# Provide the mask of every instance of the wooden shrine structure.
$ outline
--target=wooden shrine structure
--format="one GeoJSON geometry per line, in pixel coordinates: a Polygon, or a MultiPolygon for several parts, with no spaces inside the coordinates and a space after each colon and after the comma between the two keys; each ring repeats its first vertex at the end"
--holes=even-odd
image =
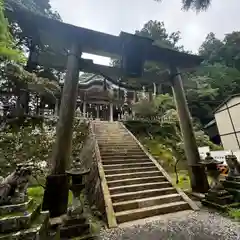
{"type": "Polygon", "coordinates": [[[78,89],[79,75],[79,71],[88,72],[100,75],[107,79],[118,81],[125,78],[137,78],[142,85],[152,85],[153,82],[158,83],[167,81],[171,84],[179,116],[181,129],[184,141],[185,151],[188,162],[192,190],[196,192],[206,192],[208,188],[207,178],[202,167],[199,163],[200,159],[193,130],[191,119],[183,87],[181,76],[179,69],[187,69],[195,67],[201,63],[202,59],[197,56],[160,47],[155,45],[153,40],[122,32],[117,36],[95,31],[88,29],[75,26],[40,16],[34,14],[18,8],[17,10],[7,9],[6,13],[7,17],[12,19],[18,23],[22,30],[22,35],[32,39],[32,46],[29,62],[50,68],[66,70],[65,80],[61,98],[60,112],[57,133],[56,141],[53,153],[51,173],[47,179],[43,208],[48,209],[55,209],[54,215],[60,215],[66,212],[67,206],[68,184],[67,176],[65,172],[69,164],[69,158],[71,151],[72,129],[76,106],[78,89]],[[91,61],[81,58],[82,52],[114,58],[121,58],[121,68],[105,66],[95,64],[91,61]],[[156,62],[163,63],[166,67],[166,71],[156,75],[148,72],[144,72],[144,64],[147,62],[156,62]],[[51,201],[52,197],[59,201],[51,201]]]}

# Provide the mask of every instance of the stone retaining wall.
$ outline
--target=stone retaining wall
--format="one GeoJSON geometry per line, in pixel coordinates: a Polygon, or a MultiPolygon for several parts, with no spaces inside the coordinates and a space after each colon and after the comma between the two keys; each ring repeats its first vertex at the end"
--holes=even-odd
{"type": "Polygon", "coordinates": [[[82,164],[86,169],[90,169],[90,173],[86,176],[86,190],[88,199],[90,206],[96,206],[96,208],[100,211],[105,221],[106,219],[105,204],[101,185],[101,181],[99,176],[98,161],[96,151],[96,142],[95,137],[91,131],[90,129],[88,137],[86,139],[80,155],[80,158],[82,162],[82,164]]]}

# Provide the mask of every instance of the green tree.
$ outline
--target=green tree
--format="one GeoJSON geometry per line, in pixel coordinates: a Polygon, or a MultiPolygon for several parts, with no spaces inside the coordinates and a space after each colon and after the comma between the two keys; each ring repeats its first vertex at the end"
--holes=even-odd
{"type": "Polygon", "coordinates": [[[216,38],[214,33],[209,33],[205,40],[199,49],[199,54],[203,56],[207,62],[211,63],[212,64],[217,63],[221,63],[229,67],[236,68],[240,71],[240,32],[231,32],[233,33],[226,34],[224,39],[222,41],[216,38]]]}
{"type": "Polygon", "coordinates": [[[58,12],[54,11],[51,7],[50,2],[49,0],[5,0],[6,6],[10,7],[11,9],[15,9],[20,8],[28,10],[40,15],[58,20],[61,20],[61,18],[58,12]]]}
{"type": "Polygon", "coordinates": [[[145,24],[141,30],[138,30],[134,33],[137,35],[150,38],[155,41],[153,43],[161,47],[169,48],[178,50],[182,48],[182,46],[179,47],[177,44],[181,38],[180,36],[180,32],[179,31],[170,33],[168,33],[165,27],[164,22],[162,22],[150,20],[150,21],[145,24]]]}
{"type": "Polygon", "coordinates": [[[147,100],[149,99],[144,99],[136,103],[133,107],[134,110],[136,114],[136,116],[148,119],[152,119],[155,117],[159,117],[159,118],[164,116],[168,110],[174,109],[175,107],[173,99],[169,94],[163,94],[159,95],[151,101],[147,100]]]}
{"type": "Polygon", "coordinates": [[[215,34],[212,32],[208,34],[205,40],[202,44],[199,49],[199,54],[205,58],[209,63],[221,62],[223,60],[220,55],[220,50],[223,46],[224,45],[222,41],[216,38],[215,34]]]}
{"type": "MultiPolygon", "coordinates": [[[[207,10],[211,3],[211,0],[182,0],[183,8],[185,10],[187,10],[192,9],[197,11],[198,12],[203,10],[207,10]]],[[[161,2],[164,0],[154,0],[157,1],[161,2]]]]}
{"type": "Polygon", "coordinates": [[[21,52],[16,49],[14,49],[14,40],[12,36],[9,31],[8,24],[8,22],[4,15],[4,4],[3,0],[0,0],[0,57],[1,61],[8,60],[22,61],[24,59],[22,54],[21,53],[21,52]]]}
{"type": "Polygon", "coordinates": [[[236,68],[228,67],[226,65],[219,63],[213,64],[204,64],[199,67],[195,72],[188,74],[184,77],[184,84],[188,102],[189,107],[193,117],[199,118],[204,125],[213,118],[213,112],[216,107],[229,96],[240,92],[240,72],[236,68]]]}

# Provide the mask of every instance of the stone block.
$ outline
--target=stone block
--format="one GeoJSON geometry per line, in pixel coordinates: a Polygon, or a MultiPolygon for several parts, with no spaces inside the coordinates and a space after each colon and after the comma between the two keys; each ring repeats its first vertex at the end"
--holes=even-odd
{"type": "Polygon", "coordinates": [[[221,211],[226,211],[230,208],[236,208],[240,206],[240,204],[238,203],[232,203],[227,205],[223,205],[215,203],[216,202],[209,201],[205,199],[204,199],[201,201],[203,205],[213,208],[217,209],[221,211]]]}
{"type": "Polygon", "coordinates": [[[14,231],[10,233],[4,233],[0,234],[0,240],[46,240],[47,238],[47,230],[49,219],[49,213],[47,212],[41,212],[41,213],[36,220],[32,223],[30,228],[17,231],[14,231]]]}
{"type": "Polygon", "coordinates": [[[30,199],[29,200],[23,203],[17,204],[6,205],[0,206],[0,216],[2,216],[10,214],[15,212],[16,213],[21,212],[25,212],[29,207],[32,203],[33,201],[34,200],[30,199]]]}
{"type": "Polygon", "coordinates": [[[235,203],[236,202],[240,202],[240,177],[232,176],[228,176],[225,181],[222,181],[223,186],[227,189],[227,191],[231,193],[233,195],[235,203]]]}
{"type": "Polygon", "coordinates": [[[240,182],[233,180],[234,181],[224,180],[226,181],[222,181],[222,183],[226,189],[227,188],[238,189],[240,190],[240,182]]]}
{"type": "Polygon", "coordinates": [[[86,223],[84,224],[78,224],[74,225],[62,226],[60,229],[60,233],[61,239],[70,238],[78,237],[83,235],[91,233],[90,232],[90,225],[86,223]]]}
{"type": "Polygon", "coordinates": [[[32,221],[36,216],[39,212],[41,206],[40,205],[36,205],[31,211],[32,212],[22,212],[16,213],[16,215],[9,216],[5,216],[1,218],[0,219],[0,233],[6,233],[14,231],[17,231],[22,229],[26,229],[30,227],[32,221]]]}
{"type": "Polygon", "coordinates": [[[227,176],[226,179],[228,181],[240,182],[240,176],[227,176]]]}
{"type": "Polygon", "coordinates": [[[211,189],[205,194],[205,198],[202,200],[201,201],[203,205],[211,207],[224,211],[228,209],[230,207],[234,207],[236,204],[233,199],[234,199],[233,195],[230,194],[227,190],[223,189],[211,189]]]}

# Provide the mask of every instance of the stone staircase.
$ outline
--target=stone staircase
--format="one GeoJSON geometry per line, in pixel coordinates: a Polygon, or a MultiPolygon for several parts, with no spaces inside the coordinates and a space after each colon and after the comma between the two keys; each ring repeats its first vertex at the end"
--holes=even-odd
{"type": "Polygon", "coordinates": [[[192,209],[199,209],[182,191],[173,187],[169,176],[158,163],[143,147],[140,143],[122,123],[118,122],[112,122],[92,121],[93,131],[96,137],[100,153],[102,166],[108,191],[104,193],[109,196],[107,203],[106,209],[113,209],[113,216],[108,216],[108,220],[115,217],[117,224],[153,216],[163,214],[192,209]]]}

